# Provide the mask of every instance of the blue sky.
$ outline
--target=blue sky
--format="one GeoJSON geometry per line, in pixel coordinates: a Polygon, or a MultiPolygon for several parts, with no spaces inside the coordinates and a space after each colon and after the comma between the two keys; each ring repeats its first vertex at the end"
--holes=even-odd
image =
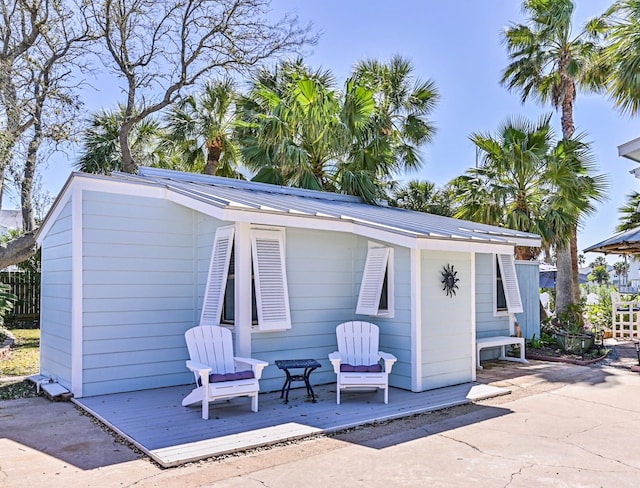
{"type": "MultiPolygon", "coordinates": [[[[453,0],[441,1],[407,0],[388,1],[372,0],[324,0],[320,1],[272,0],[275,13],[294,10],[302,21],[311,21],[321,33],[319,42],[305,59],[314,68],[321,67],[331,70],[341,85],[357,61],[368,58],[387,60],[396,53],[413,61],[417,77],[434,80],[442,97],[432,117],[438,131],[434,141],[423,149],[424,166],[418,173],[406,175],[404,179],[426,179],[441,185],[461,174],[475,163],[475,149],[468,136],[474,132],[494,132],[508,117],[523,116],[533,119],[551,111],[551,107],[542,107],[531,101],[522,106],[519,94],[509,92],[499,84],[500,75],[507,63],[506,49],[500,43],[500,34],[510,22],[522,22],[521,2],[514,0],[453,0]]],[[[586,219],[579,235],[579,248],[583,248],[611,236],[618,219],[618,209],[629,192],[638,189],[640,182],[628,173],[637,165],[617,156],[617,146],[640,136],[640,120],[616,113],[611,102],[601,95],[580,94],[576,100],[574,117],[577,130],[586,133],[596,155],[600,173],[608,173],[610,182],[609,200],[598,206],[596,215],[586,219]]],[[[57,194],[71,170],[72,161],[55,161],[43,174],[50,193],[57,194]]],[[[118,94],[112,81],[109,88],[93,94],[86,108],[90,111],[116,105],[118,94]]],[[[575,30],[589,17],[599,14],[610,5],[610,1],[580,1],[577,12],[575,30]]],[[[590,252],[586,257],[588,263],[600,255],[590,252]]],[[[554,114],[553,120],[559,134],[559,115],[554,114]]]]}

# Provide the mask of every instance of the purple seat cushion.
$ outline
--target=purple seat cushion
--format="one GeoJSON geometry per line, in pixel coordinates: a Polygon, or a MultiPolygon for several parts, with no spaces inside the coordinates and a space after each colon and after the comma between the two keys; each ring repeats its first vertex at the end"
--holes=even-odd
{"type": "Polygon", "coordinates": [[[382,372],[383,367],[378,363],[371,365],[360,365],[340,364],[340,372],[382,372]]]}
{"type": "MultiPolygon", "coordinates": [[[[248,370],[246,371],[241,371],[232,373],[220,374],[213,373],[209,375],[209,383],[215,383],[231,381],[246,379],[250,379],[254,378],[254,374],[252,370],[248,370]]],[[[198,386],[203,386],[200,377],[198,380],[198,386]]]]}

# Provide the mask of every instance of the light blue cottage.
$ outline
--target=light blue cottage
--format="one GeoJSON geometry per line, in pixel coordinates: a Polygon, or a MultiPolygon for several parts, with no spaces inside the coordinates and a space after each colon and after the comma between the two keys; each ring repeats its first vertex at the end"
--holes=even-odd
{"type": "MultiPolygon", "coordinates": [[[[237,354],[269,361],[261,381],[261,391],[274,391],[282,386],[282,373],[274,365],[275,359],[316,358],[323,366],[314,373],[314,383],[332,383],[336,378],[326,356],[336,349],[336,325],[349,320],[367,320],[380,326],[380,348],[398,357],[389,385],[416,392],[475,380],[475,340],[479,337],[514,334],[514,320],[518,320],[529,337],[539,329],[538,263],[513,263],[514,245],[540,246],[538,235],[389,207],[369,205],[354,197],[143,167],[138,175],[116,174],[109,176],[72,173],[36,236],[42,251],[41,345],[41,372],[80,397],[192,383],[193,376],[184,366],[188,355],[183,332],[211,316],[232,329],[237,354]],[[449,296],[443,288],[442,271],[447,265],[457,272],[457,290],[449,296]],[[213,245],[226,239],[230,246],[213,245]]],[[[486,350],[487,357],[496,356],[496,350],[486,350]]]]}

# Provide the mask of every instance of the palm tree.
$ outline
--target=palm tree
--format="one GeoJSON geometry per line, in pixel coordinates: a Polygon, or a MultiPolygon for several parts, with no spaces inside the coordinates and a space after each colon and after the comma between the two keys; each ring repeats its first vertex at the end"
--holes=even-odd
{"type": "Polygon", "coordinates": [[[619,218],[619,222],[616,228],[616,231],[621,232],[640,226],[640,213],[638,210],[640,207],[640,193],[636,191],[633,191],[626,196],[627,202],[617,210],[622,214],[619,218]]]}
{"type": "Polygon", "coordinates": [[[332,73],[321,70],[312,71],[298,60],[282,64],[274,71],[263,71],[256,78],[248,97],[242,103],[240,137],[244,161],[256,173],[255,180],[314,189],[319,189],[359,195],[371,202],[386,195],[385,190],[395,172],[421,165],[416,146],[429,141],[434,129],[423,118],[432,108],[438,97],[433,84],[418,83],[407,95],[403,91],[412,80],[410,63],[392,70],[371,65],[357,67],[342,91],[338,91],[332,73]],[[393,84],[393,91],[383,81],[388,78],[393,84]]]}
{"type": "Polygon", "coordinates": [[[603,19],[606,23],[604,57],[604,65],[608,68],[607,91],[620,111],[632,115],[636,115],[640,108],[640,80],[638,76],[638,68],[640,61],[640,3],[635,0],[617,0],[604,14],[603,19]]]}
{"type": "Polygon", "coordinates": [[[408,184],[397,189],[392,192],[391,200],[391,204],[399,207],[422,212],[452,217],[455,213],[453,200],[454,196],[450,187],[438,188],[433,182],[412,180],[408,184]]]}
{"type": "MultiPolygon", "coordinates": [[[[504,32],[504,41],[511,61],[503,73],[501,82],[510,90],[518,90],[521,94],[523,104],[530,96],[543,103],[551,103],[555,109],[561,111],[562,136],[569,140],[575,132],[573,112],[577,89],[596,90],[601,88],[604,80],[600,59],[601,47],[595,42],[596,36],[604,24],[600,19],[592,21],[576,34],[571,27],[575,4],[570,0],[525,0],[522,5],[529,24],[513,24],[504,32]]],[[[579,299],[577,225],[570,231],[568,244],[558,243],[556,250],[558,257],[558,294],[569,290],[570,295],[568,303],[575,304],[579,299]]],[[[564,297],[560,297],[560,302],[564,303],[564,297]]]]}
{"type": "Polygon", "coordinates": [[[382,63],[376,60],[367,60],[356,64],[352,77],[353,81],[370,89],[375,93],[376,107],[376,129],[381,135],[390,137],[394,160],[394,171],[416,170],[422,166],[419,148],[424,144],[431,142],[437,129],[429,119],[440,97],[434,81],[416,79],[413,74],[413,66],[408,59],[395,55],[388,63],[382,63]]]}
{"type": "MultiPolygon", "coordinates": [[[[577,223],[580,216],[593,210],[591,202],[598,198],[606,185],[605,176],[592,176],[593,167],[590,147],[579,138],[555,140],[550,124],[550,116],[546,116],[533,123],[523,119],[509,120],[504,123],[495,135],[472,134],[471,139],[481,152],[481,166],[472,168],[452,182],[456,195],[456,202],[459,206],[455,217],[536,233],[541,235],[545,250],[555,246],[577,223]]],[[[516,248],[517,259],[534,259],[539,251],[529,248],[516,248]]],[[[559,303],[560,311],[569,304],[559,303]]]]}
{"type": "Polygon", "coordinates": [[[181,99],[170,108],[167,118],[166,138],[163,144],[164,149],[169,153],[170,157],[183,161],[184,165],[191,171],[212,175],[231,177],[238,177],[237,166],[240,156],[239,147],[234,135],[235,117],[235,102],[237,97],[233,81],[229,77],[221,80],[207,82],[200,94],[187,96],[181,99]]]}
{"type": "MultiPolygon", "coordinates": [[[[88,127],[84,131],[82,138],[82,148],[79,160],[73,165],[78,170],[91,173],[105,174],[122,170],[122,155],[120,150],[119,137],[120,129],[125,116],[125,109],[122,105],[116,110],[105,110],[92,114],[88,127]]],[[[154,118],[147,118],[134,125],[129,137],[131,150],[135,160],[142,164],[150,166],[157,165],[159,159],[157,150],[161,134],[160,126],[154,118]]]]}
{"type": "Polygon", "coordinates": [[[313,72],[299,59],[294,61],[282,63],[272,71],[264,69],[254,78],[252,87],[247,97],[242,99],[238,132],[243,159],[248,168],[255,172],[254,180],[264,182],[320,190],[334,190],[331,168],[344,146],[344,129],[340,120],[340,102],[339,95],[335,88],[333,75],[329,71],[318,70],[313,72]]]}
{"type": "MultiPolygon", "coordinates": [[[[550,126],[550,117],[546,116],[534,123],[523,119],[507,120],[499,129],[496,135],[475,133],[470,138],[481,152],[481,163],[478,167],[472,168],[452,182],[458,207],[455,217],[495,225],[501,225],[514,229],[537,233],[541,235],[546,246],[554,235],[544,217],[545,203],[549,195],[546,191],[547,183],[545,176],[548,169],[548,161],[546,157],[550,150],[553,140],[553,132],[550,126]]],[[[516,248],[517,259],[533,259],[537,254],[537,250],[528,248],[516,248]]]]}
{"type": "Polygon", "coordinates": [[[626,285],[626,280],[630,267],[629,263],[625,261],[618,261],[613,264],[613,268],[615,276],[622,278],[623,277],[626,279],[618,281],[621,286],[623,283],[626,285]]]}

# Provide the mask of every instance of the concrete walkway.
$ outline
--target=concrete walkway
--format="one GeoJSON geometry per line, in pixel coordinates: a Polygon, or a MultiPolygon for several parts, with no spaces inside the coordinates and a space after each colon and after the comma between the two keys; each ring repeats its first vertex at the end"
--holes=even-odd
{"type": "Polygon", "coordinates": [[[640,478],[640,375],[619,364],[591,367],[533,361],[527,364],[491,361],[478,377],[481,382],[511,389],[511,394],[478,403],[379,424],[328,437],[321,436],[164,470],[121,443],[69,403],[52,403],[42,398],[0,402],[0,487],[68,486],[108,487],[119,486],[156,487],[233,487],[352,486],[519,487],[636,487],[640,478]]]}

